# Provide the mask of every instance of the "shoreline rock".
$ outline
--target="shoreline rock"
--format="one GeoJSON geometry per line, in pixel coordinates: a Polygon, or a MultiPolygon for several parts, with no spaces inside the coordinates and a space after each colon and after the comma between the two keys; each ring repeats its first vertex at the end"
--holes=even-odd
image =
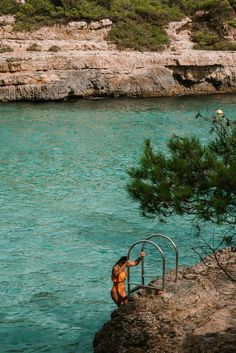
{"type": "Polygon", "coordinates": [[[236,52],[193,50],[189,32],[190,19],[186,19],[179,23],[171,23],[167,31],[172,39],[170,48],[161,53],[153,52],[120,51],[112,44],[107,42],[105,38],[112,25],[111,21],[107,19],[88,25],[84,22],[72,22],[65,26],[44,27],[34,32],[13,32],[13,26],[14,22],[11,16],[5,16],[0,22],[5,24],[0,26],[1,46],[13,48],[13,52],[0,53],[0,102],[17,101],[51,101],[95,97],[155,97],[185,95],[221,93],[236,93],[236,52]],[[58,52],[50,51],[53,46],[58,48],[58,52]],[[31,50],[33,44],[39,51],[31,50]]]}
{"type": "MultiPolygon", "coordinates": [[[[192,267],[180,269],[178,285],[172,282],[176,272],[172,271],[167,275],[169,285],[164,293],[157,295],[153,291],[142,289],[139,294],[135,294],[127,304],[119,308],[112,313],[111,318],[95,336],[94,341],[94,353],[209,353],[230,353],[235,352],[236,342],[236,283],[229,280],[216,264],[213,256],[209,256],[202,262],[192,267]]],[[[228,272],[236,279],[236,253],[229,248],[218,253],[221,263],[226,267],[228,272]]]]}

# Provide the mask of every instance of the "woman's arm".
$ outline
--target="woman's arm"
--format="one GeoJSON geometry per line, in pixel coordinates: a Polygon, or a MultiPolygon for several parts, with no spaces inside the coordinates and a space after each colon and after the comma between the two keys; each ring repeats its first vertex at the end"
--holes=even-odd
{"type": "Polygon", "coordinates": [[[136,260],[132,261],[127,261],[126,266],[129,267],[137,266],[139,264],[141,260],[145,255],[144,251],[143,253],[142,251],[140,254],[140,258],[139,256],[136,260]]]}
{"type": "Polygon", "coordinates": [[[135,266],[139,264],[141,260],[141,257],[138,257],[136,260],[132,261],[128,261],[127,263],[127,267],[131,267],[135,266]]]}

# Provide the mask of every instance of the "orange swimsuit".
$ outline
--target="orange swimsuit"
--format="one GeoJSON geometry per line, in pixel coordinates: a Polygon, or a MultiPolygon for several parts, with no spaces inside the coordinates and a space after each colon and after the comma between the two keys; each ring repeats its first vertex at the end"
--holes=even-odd
{"type": "MultiPolygon", "coordinates": [[[[118,306],[122,305],[123,304],[127,301],[127,295],[125,291],[125,282],[127,275],[126,271],[124,270],[123,270],[117,275],[115,275],[113,270],[112,272],[112,276],[113,286],[111,292],[112,299],[115,301],[118,306]]],[[[116,265],[114,266],[118,266],[118,267],[120,266],[116,265]]]]}

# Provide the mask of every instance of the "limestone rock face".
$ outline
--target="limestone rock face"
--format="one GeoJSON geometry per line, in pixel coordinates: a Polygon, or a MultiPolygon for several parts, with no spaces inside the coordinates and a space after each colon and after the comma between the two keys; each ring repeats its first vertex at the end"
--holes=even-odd
{"type": "MultiPolygon", "coordinates": [[[[201,263],[189,268],[181,268],[178,284],[173,283],[175,275],[174,271],[167,274],[167,284],[165,292],[157,294],[151,290],[141,290],[138,294],[134,294],[130,301],[112,313],[112,317],[96,335],[94,341],[94,353],[231,353],[236,352],[236,283],[231,281],[227,277],[217,266],[213,256],[205,259],[205,263],[201,263]]],[[[236,252],[227,249],[217,255],[219,259],[230,275],[236,279],[236,252]]],[[[158,285],[158,281],[154,284],[158,285]]]]}
{"type": "Polygon", "coordinates": [[[76,22],[71,22],[66,26],[44,27],[34,32],[13,32],[14,19],[10,16],[2,16],[0,20],[0,47],[10,47],[15,51],[0,53],[0,102],[26,100],[32,101],[57,100],[94,96],[107,97],[127,96],[132,97],[150,97],[228,92],[236,92],[236,52],[218,52],[193,50],[190,36],[191,20],[187,18],[180,22],[170,24],[167,31],[171,39],[171,46],[162,53],[148,52],[141,53],[130,50],[120,51],[112,44],[106,41],[106,36],[112,25],[110,20],[106,19],[88,24],[84,21],[76,22]],[[32,51],[32,47],[38,48],[38,51],[32,51]],[[57,52],[53,52],[53,47],[57,47],[57,52]]]}

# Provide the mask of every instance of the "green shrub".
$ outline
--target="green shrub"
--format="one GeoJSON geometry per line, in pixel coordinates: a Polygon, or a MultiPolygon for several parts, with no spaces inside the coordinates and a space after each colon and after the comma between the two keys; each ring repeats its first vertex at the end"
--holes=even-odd
{"type": "Polygon", "coordinates": [[[63,7],[57,6],[59,7],[55,7],[51,12],[51,16],[53,20],[54,18],[57,19],[64,18],[65,16],[65,11],[63,7]]]}
{"type": "Polygon", "coordinates": [[[220,8],[228,9],[230,6],[230,4],[228,0],[199,0],[195,2],[194,3],[194,8],[197,10],[202,10],[206,11],[217,10],[220,8]]]}
{"type": "Polygon", "coordinates": [[[236,28],[236,19],[235,18],[228,21],[228,23],[229,25],[235,28],[236,28]]]}
{"type": "Polygon", "coordinates": [[[41,51],[41,47],[36,43],[34,43],[30,45],[27,49],[27,51],[41,51]]]}
{"type": "Polygon", "coordinates": [[[9,14],[15,14],[19,9],[19,5],[16,4],[15,1],[9,0],[1,0],[0,11],[0,15],[9,14]]]}
{"type": "Polygon", "coordinates": [[[204,31],[199,31],[195,33],[194,33],[192,37],[193,41],[194,41],[198,44],[200,48],[205,48],[209,46],[211,46],[215,44],[220,40],[217,34],[212,32],[204,31]]]}
{"type": "Polygon", "coordinates": [[[235,51],[236,49],[236,42],[225,41],[221,41],[216,43],[213,49],[218,50],[222,50],[235,51]]]}
{"type": "Polygon", "coordinates": [[[50,0],[28,0],[28,2],[21,6],[20,6],[18,11],[15,16],[16,20],[14,27],[14,31],[30,31],[35,30],[43,26],[48,25],[55,23],[54,17],[50,15],[55,9],[50,0]]]}
{"type": "Polygon", "coordinates": [[[216,42],[224,42],[225,27],[225,23],[232,19],[235,15],[234,10],[228,0],[201,0],[195,3],[195,10],[202,10],[206,12],[201,16],[193,15],[193,39],[197,42],[199,47],[215,47],[216,42]],[[199,31],[203,33],[203,36],[199,35],[199,31]],[[210,32],[208,36],[206,32],[210,32]]]}
{"type": "MultiPolygon", "coordinates": [[[[86,2],[81,2],[81,4],[71,8],[67,6],[64,9],[64,17],[69,20],[89,20],[87,21],[96,20],[100,20],[100,19],[108,17],[108,15],[107,10],[100,6],[95,4],[95,3],[90,1],[86,2]]],[[[59,14],[62,15],[62,12],[59,14]]]]}
{"type": "Polygon", "coordinates": [[[56,46],[58,45],[54,45],[52,46],[47,50],[51,52],[56,52],[60,51],[60,47],[56,46]]]}
{"type": "Polygon", "coordinates": [[[190,15],[194,10],[194,6],[195,2],[192,0],[170,0],[169,3],[174,7],[178,5],[179,7],[185,14],[190,15]]]}
{"type": "Polygon", "coordinates": [[[236,10],[236,0],[229,0],[230,5],[231,5],[235,12],[236,10]]]}
{"type": "Polygon", "coordinates": [[[24,13],[26,5],[28,5],[32,6],[34,10],[34,14],[40,16],[38,15],[45,16],[50,16],[51,12],[54,8],[54,7],[50,0],[28,0],[28,2],[23,6],[22,6],[20,11],[24,13]]]}
{"type": "Polygon", "coordinates": [[[143,51],[146,50],[161,50],[170,42],[164,31],[164,26],[168,24],[171,21],[180,19],[183,15],[177,6],[177,8],[168,7],[168,4],[163,5],[162,1],[156,0],[114,0],[110,12],[110,17],[114,23],[111,30],[108,35],[108,39],[117,45],[119,49],[130,48],[143,51]]]}
{"type": "Polygon", "coordinates": [[[215,47],[218,42],[225,43],[224,38],[224,23],[227,22],[231,25],[236,26],[235,14],[236,8],[236,0],[124,0],[29,0],[23,5],[17,5],[14,0],[0,0],[1,4],[0,15],[10,13],[15,14],[16,22],[14,26],[14,30],[25,31],[32,31],[46,25],[51,25],[55,23],[66,23],[72,20],[84,20],[88,21],[97,20],[104,18],[109,18],[114,22],[111,31],[108,36],[111,41],[117,44],[119,48],[132,48],[142,50],[160,50],[168,43],[168,39],[164,31],[165,26],[171,21],[180,20],[183,16],[188,15],[192,16],[193,20],[193,37],[198,47],[205,48],[215,47]],[[196,16],[195,14],[199,9],[205,12],[204,16],[196,16]]]}
{"type": "Polygon", "coordinates": [[[128,0],[113,0],[113,1],[110,12],[110,17],[114,22],[123,21],[125,20],[123,19],[134,20],[137,18],[137,14],[135,12],[134,1],[128,0]]]}
{"type": "Polygon", "coordinates": [[[29,16],[33,16],[36,12],[37,14],[37,10],[31,5],[32,4],[26,3],[20,8],[20,11],[19,9],[17,16],[19,20],[20,17],[29,16]]]}
{"type": "Polygon", "coordinates": [[[6,60],[5,61],[10,63],[18,61],[17,60],[17,58],[13,57],[9,57],[11,58],[6,58],[6,60]]]}
{"type": "Polygon", "coordinates": [[[174,9],[167,6],[154,5],[150,4],[141,3],[141,4],[135,7],[137,14],[145,20],[154,22],[158,23],[159,26],[168,24],[171,21],[181,19],[182,15],[178,9],[174,9]]]}
{"type": "Polygon", "coordinates": [[[113,0],[112,2],[112,0],[96,0],[96,2],[98,5],[103,7],[107,9],[108,10],[110,10],[112,5],[113,0]]]}
{"type": "Polygon", "coordinates": [[[6,45],[7,46],[0,46],[0,53],[11,52],[15,51],[13,50],[14,49],[10,47],[6,45]]]}
{"type": "Polygon", "coordinates": [[[200,32],[201,31],[194,33],[194,38],[197,44],[195,44],[194,49],[198,49],[217,50],[228,50],[232,51],[236,50],[236,43],[225,40],[221,40],[217,35],[216,33],[204,32],[206,31],[200,32]]]}
{"type": "Polygon", "coordinates": [[[167,35],[165,34],[163,30],[151,24],[144,22],[138,24],[134,21],[127,21],[125,22],[120,22],[113,26],[111,30],[108,35],[108,39],[116,43],[119,49],[131,48],[132,49],[142,51],[146,51],[163,50],[169,42],[167,35]]]}

